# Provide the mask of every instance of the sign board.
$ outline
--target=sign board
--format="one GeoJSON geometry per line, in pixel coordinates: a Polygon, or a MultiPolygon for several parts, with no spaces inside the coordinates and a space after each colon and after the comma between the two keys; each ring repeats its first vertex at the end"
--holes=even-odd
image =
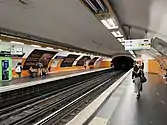
{"type": "Polygon", "coordinates": [[[17,48],[13,47],[12,49],[11,47],[11,55],[22,55],[23,53],[23,48],[17,48]]]}
{"type": "Polygon", "coordinates": [[[124,40],[125,44],[125,50],[135,50],[150,49],[151,47],[151,39],[132,39],[128,40],[124,40]]]}

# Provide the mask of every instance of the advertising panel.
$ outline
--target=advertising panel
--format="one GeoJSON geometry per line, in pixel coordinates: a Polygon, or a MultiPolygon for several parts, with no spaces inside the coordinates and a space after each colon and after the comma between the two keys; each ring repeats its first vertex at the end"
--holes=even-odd
{"type": "Polygon", "coordinates": [[[62,59],[66,57],[67,56],[56,56],[55,59],[58,59],[56,60],[61,59],[62,59]]]}
{"type": "Polygon", "coordinates": [[[150,49],[151,47],[151,39],[132,39],[128,40],[124,40],[125,44],[125,50],[135,50],[150,49]]]}
{"type": "Polygon", "coordinates": [[[84,66],[84,64],[87,60],[91,59],[90,56],[83,56],[81,59],[80,58],[76,64],[76,66],[84,66]]]}
{"type": "Polygon", "coordinates": [[[99,57],[94,57],[89,63],[89,65],[94,65],[94,64],[99,57]]]}
{"type": "Polygon", "coordinates": [[[23,66],[23,70],[28,70],[30,67],[31,66],[35,68],[38,62],[39,63],[40,63],[44,66],[42,67],[47,67],[50,61],[57,52],[52,51],[40,50],[39,50],[36,49],[32,51],[30,55],[29,55],[25,61],[24,65],[23,66]]]}
{"type": "Polygon", "coordinates": [[[80,56],[78,55],[69,54],[67,57],[66,56],[62,62],[60,67],[72,67],[73,62],[80,56]]]}

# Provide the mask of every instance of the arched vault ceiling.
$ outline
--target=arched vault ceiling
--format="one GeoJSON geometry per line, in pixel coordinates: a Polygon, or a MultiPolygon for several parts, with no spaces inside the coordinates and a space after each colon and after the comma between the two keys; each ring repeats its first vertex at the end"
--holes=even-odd
{"type": "MultiPolygon", "coordinates": [[[[115,9],[119,17],[122,24],[132,25],[132,30],[131,34],[132,38],[143,38],[145,35],[143,28],[144,29],[148,30],[148,37],[152,37],[157,36],[165,40],[167,40],[167,17],[167,0],[109,0],[112,2],[115,9]],[[136,26],[136,28],[133,28],[133,26],[136,26]]],[[[123,26],[124,27],[126,32],[128,32],[128,29],[123,26]]]]}
{"type": "Polygon", "coordinates": [[[8,29],[15,30],[34,35],[42,37],[47,38],[60,42],[78,47],[89,50],[109,55],[116,53],[127,53],[124,48],[106,29],[94,16],[79,0],[24,0],[29,4],[22,4],[18,2],[20,0],[0,0],[0,26],[8,29]]]}

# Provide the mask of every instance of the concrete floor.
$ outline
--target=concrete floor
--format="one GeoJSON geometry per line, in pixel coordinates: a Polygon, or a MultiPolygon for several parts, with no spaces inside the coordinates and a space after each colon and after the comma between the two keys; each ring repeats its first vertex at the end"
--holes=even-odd
{"type": "Polygon", "coordinates": [[[129,84],[121,99],[114,113],[110,119],[109,120],[108,125],[167,125],[167,86],[164,82],[161,77],[155,74],[148,74],[147,77],[148,77],[148,81],[144,85],[143,91],[139,100],[136,99],[136,95],[134,92],[134,87],[133,83],[129,84]]]}

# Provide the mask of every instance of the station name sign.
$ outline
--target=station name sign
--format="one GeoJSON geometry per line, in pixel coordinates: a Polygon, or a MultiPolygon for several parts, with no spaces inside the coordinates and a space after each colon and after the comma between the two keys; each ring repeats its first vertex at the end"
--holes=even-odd
{"type": "Polygon", "coordinates": [[[125,44],[125,50],[140,50],[147,49],[151,49],[151,39],[132,39],[128,40],[124,40],[125,44]]]}

